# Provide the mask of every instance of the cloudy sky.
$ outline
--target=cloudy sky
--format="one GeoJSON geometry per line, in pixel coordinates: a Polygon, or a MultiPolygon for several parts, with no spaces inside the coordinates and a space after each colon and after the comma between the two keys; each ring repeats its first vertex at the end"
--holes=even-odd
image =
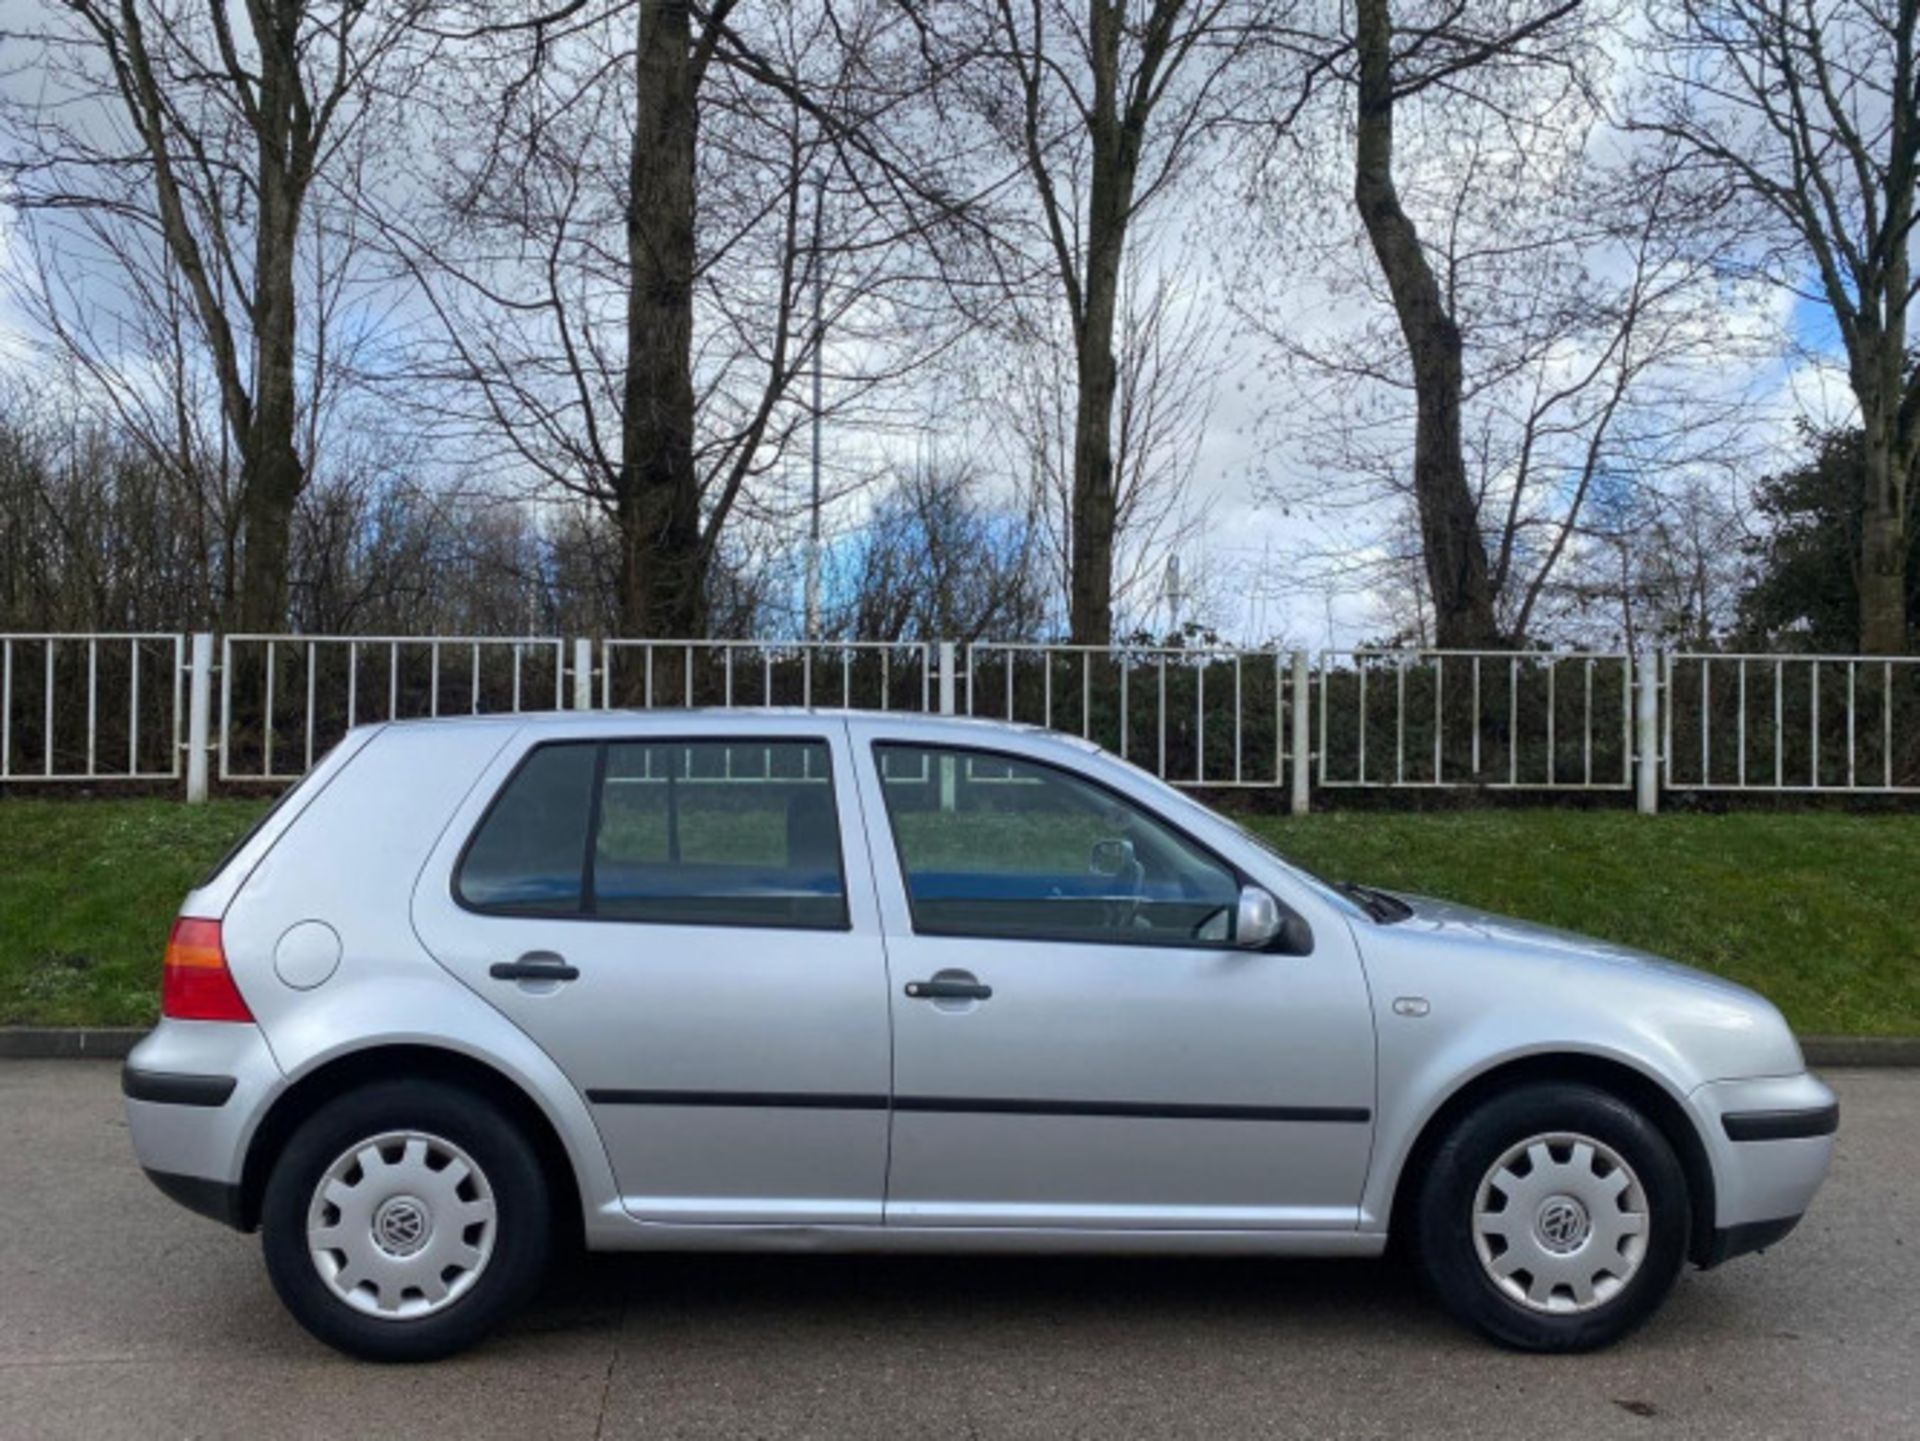
{"type": "MultiPolygon", "coordinates": [[[[1243,240],[1249,215],[1223,222],[1243,188],[1233,160],[1225,159],[1162,202],[1140,254],[1145,277],[1177,265],[1183,300],[1211,329],[1219,379],[1193,462],[1192,503],[1205,520],[1180,553],[1199,616],[1235,639],[1337,647],[1395,630],[1398,620],[1379,596],[1351,586],[1315,583],[1325,567],[1306,559],[1375,545],[1393,517],[1313,504],[1318,484],[1307,444],[1328,415],[1288,387],[1271,345],[1245,318],[1250,305],[1257,305],[1260,329],[1303,337],[1338,335],[1363,319],[1368,297],[1280,267],[1250,277],[1243,240]]],[[[1765,357],[1701,368],[1694,379],[1704,392],[1747,395],[1753,403],[1748,443],[1791,456],[1793,419],[1804,414],[1828,423],[1845,417],[1851,404],[1832,367],[1837,345],[1830,319],[1819,306],[1775,292],[1731,323],[1779,341],[1765,357]]],[[[25,317],[0,294],[0,362],[17,369],[32,363],[25,317]]],[[[1343,206],[1317,204],[1327,216],[1316,243],[1367,263],[1343,206]]],[[[1304,181],[1324,188],[1344,186],[1346,156],[1331,134],[1304,181]]],[[[1414,163],[1445,170],[1449,142],[1430,126],[1411,135],[1414,163]]],[[[0,0],[0,33],[27,23],[41,8],[35,0],[0,0]]],[[[845,501],[829,526],[844,536],[855,531],[871,496],[845,501]]],[[[0,269],[18,269],[20,246],[9,238],[10,218],[0,204],[0,269]]],[[[39,80],[0,58],[0,83],[16,96],[39,80]]],[[[989,436],[940,437],[942,451],[988,449],[989,436]]],[[[1131,621],[1163,624],[1165,610],[1136,603],[1131,621]]],[[[1631,83],[1631,70],[1614,76],[1618,86],[1631,83]]],[[[1590,147],[1612,143],[1598,134],[1590,147]]]]}

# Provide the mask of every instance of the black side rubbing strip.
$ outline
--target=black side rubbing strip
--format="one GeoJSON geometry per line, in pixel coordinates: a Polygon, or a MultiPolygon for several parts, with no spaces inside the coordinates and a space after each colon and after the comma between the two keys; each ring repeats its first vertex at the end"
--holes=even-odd
{"type": "Polygon", "coordinates": [[[1837,1133],[1839,1113],[1836,1103],[1825,1107],[1805,1110],[1738,1112],[1722,1115],[1723,1127],[1729,1139],[1738,1142],[1814,1138],[1837,1133]]]}
{"type": "Polygon", "coordinates": [[[591,1103],[609,1105],[770,1108],[856,1110],[887,1110],[888,1098],[883,1094],[666,1090],[590,1089],[585,1093],[591,1103]]]}
{"type": "MultiPolygon", "coordinates": [[[[905,1096],[892,1099],[893,1110],[919,1113],[1105,1117],[1362,1124],[1372,1120],[1368,1107],[1291,1107],[947,1097],[905,1096]]],[[[889,1098],[880,1094],[590,1089],[586,1097],[595,1104],[865,1110],[889,1110],[889,1098]]]]}
{"type": "Polygon", "coordinates": [[[127,1098],[141,1101],[209,1108],[223,1106],[236,1088],[237,1081],[235,1077],[167,1073],[144,1071],[127,1066],[122,1069],[122,1091],[127,1098]]]}
{"type": "Polygon", "coordinates": [[[1371,1119],[1370,1109],[1358,1107],[1308,1107],[1085,1101],[1033,1100],[1021,1098],[982,1098],[905,1096],[894,1098],[895,1110],[937,1113],[958,1113],[1282,1122],[1365,1123],[1371,1119]]]}

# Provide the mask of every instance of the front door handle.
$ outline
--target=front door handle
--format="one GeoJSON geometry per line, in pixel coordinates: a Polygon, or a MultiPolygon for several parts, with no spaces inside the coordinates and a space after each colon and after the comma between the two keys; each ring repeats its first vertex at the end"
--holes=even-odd
{"type": "Polygon", "coordinates": [[[965,974],[941,973],[929,979],[908,982],[904,989],[908,998],[934,1000],[986,1000],[993,994],[991,987],[965,974]]]}
{"type": "Polygon", "coordinates": [[[565,962],[563,957],[553,952],[537,951],[527,953],[512,962],[496,962],[489,968],[489,976],[500,980],[571,981],[580,976],[578,968],[565,962]]]}

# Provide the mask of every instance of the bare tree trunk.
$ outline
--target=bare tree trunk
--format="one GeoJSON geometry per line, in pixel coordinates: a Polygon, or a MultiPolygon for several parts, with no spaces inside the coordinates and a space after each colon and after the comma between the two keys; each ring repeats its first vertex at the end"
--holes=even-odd
{"type": "Polygon", "coordinates": [[[1412,222],[1402,207],[1392,174],[1394,85],[1392,71],[1392,24],[1388,0],[1357,0],[1356,45],[1360,61],[1355,201],[1389,288],[1412,365],[1417,402],[1413,481],[1438,647],[1473,648],[1499,642],[1486,552],[1474,497],[1467,481],[1461,435],[1462,340],[1412,222]]]}
{"type": "Polygon", "coordinates": [[[706,552],[701,532],[699,487],[693,460],[694,400],[691,374],[698,69],[693,51],[689,0],[640,0],[636,47],[636,120],[630,159],[627,228],[629,279],[621,461],[616,481],[616,519],[620,533],[619,616],[625,635],[691,637],[704,634],[706,552]]]}
{"type": "MultiPolygon", "coordinates": [[[[1906,238],[1914,218],[1915,163],[1920,117],[1907,108],[1897,119],[1896,154],[1906,158],[1902,176],[1888,189],[1889,227],[1902,237],[1884,250],[1885,298],[1878,324],[1871,323],[1872,311],[1864,312],[1854,331],[1852,378],[1863,426],[1864,493],[1858,577],[1860,650],[1867,654],[1895,655],[1908,651],[1907,581],[1909,492],[1920,447],[1920,373],[1908,376],[1907,321],[1910,273],[1906,238]]],[[[1899,72],[1904,97],[1915,95],[1912,73],[1913,8],[1910,2],[1899,72]]]]}
{"type": "Polygon", "coordinates": [[[1077,387],[1072,489],[1069,619],[1073,643],[1103,646],[1111,642],[1117,511],[1112,431],[1117,382],[1114,336],[1122,258],[1137,163],[1138,136],[1130,136],[1119,115],[1120,0],[1090,0],[1089,44],[1093,73],[1093,104],[1090,119],[1091,165],[1084,295],[1076,336],[1077,387]]]}
{"type": "Polygon", "coordinates": [[[275,16],[271,41],[265,38],[254,129],[260,202],[255,241],[255,286],[252,302],[255,343],[251,403],[245,422],[241,473],[242,571],[237,604],[239,624],[246,631],[272,632],[286,629],[290,538],[294,511],[307,476],[296,442],[300,414],[296,382],[296,291],[294,267],[301,208],[311,170],[311,145],[294,112],[304,101],[294,40],[302,6],[295,0],[275,16]]]}
{"type": "Polygon", "coordinates": [[[1868,412],[1863,440],[1864,484],[1860,557],[1857,580],[1859,603],[1859,647],[1864,654],[1898,655],[1907,651],[1908,629],[1906,610],[1906,501],[1907,477],[1897,459],[1889,422],[1868,412]]]}

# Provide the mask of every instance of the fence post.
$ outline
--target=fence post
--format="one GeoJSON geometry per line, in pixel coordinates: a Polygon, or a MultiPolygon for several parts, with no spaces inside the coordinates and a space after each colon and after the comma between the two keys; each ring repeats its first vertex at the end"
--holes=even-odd
{"type": "Polygon", "coordinates": [[[1309,812],[1310,754],[1310,674],[1307,652],[1297,649],[1292,654],[1291,690],[1292,694],[1292,777],[1290,791],[1290,808],[1293,815],[1304,815],[1309,812]]]}
{"type": "Polygon", "coordinates": [[[189,700],[186,775],[186,799],[189,804],[204,804],[209,794],[208,762],[213,636],[205,632],[192,634],[189,664],[189,700]]]}
{"type": "Polygon", "coordinates": [[[1659,781],[1659,652],[1648,653],[1638,666],[1636,708],[1637,808],[1640,814],[1657,814],[1659,781]]]}
{"type": "Polygon", "coordinates": [[[593,708],[592,641],[587,638],[576,638],[573,643],[573,705],[576,710],[589,710],[593,708]]]}
{"type": "Polygon", "coordinates": [[[939,706],[941,715],[953,715],[956,711],[956,644],[951,641],[940,641],[939,646],[939,706]]]}

